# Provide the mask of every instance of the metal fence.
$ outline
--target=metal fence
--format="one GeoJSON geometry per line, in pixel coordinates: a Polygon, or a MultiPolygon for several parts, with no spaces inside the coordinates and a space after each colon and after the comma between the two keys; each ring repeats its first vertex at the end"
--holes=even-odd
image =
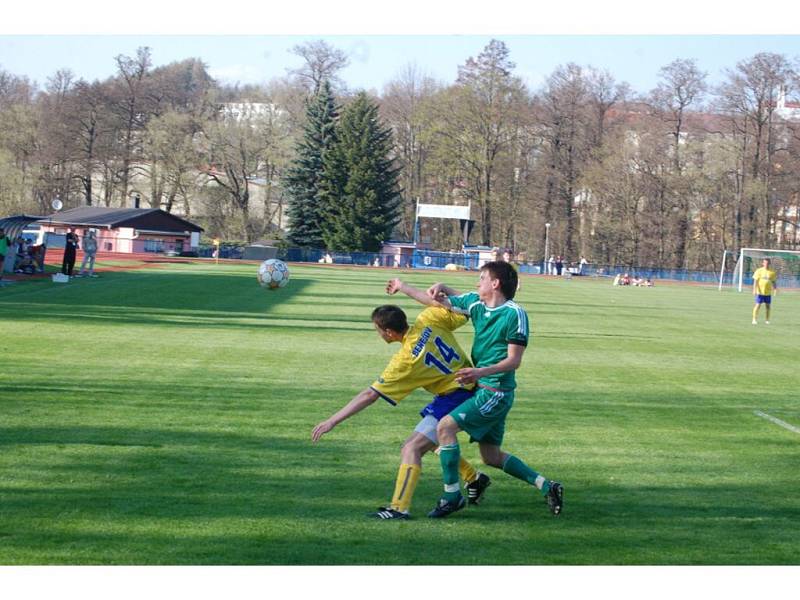
{"type": "MultiPolygon", "coordinates": [[[[287,248],[278,250],[278,258],[292,262],[324,263],[326,256],[335,264],[440,270],[451,264],[465,270],[476,270],[480,267],[478,254],[474,253],[458,253],[416,250],[412,254],[399,257],[394,254],[359,252],[346,253],[340,252],[328,253],[324,250],[304,248],[287,248]]],[[[573,264],[563,266],[561,275],[565,277],[573,277],[614,278],[617,274],[646,279],[679,281],[711,285],[719,284],[719,271],[660,268],[658,267],[595,264],[590,263],[582,266],[573,264]]],[[[550,265],[541,262],[535,263],[528,262],[516,265],[520,274],[533,275],[557,275],[550,271],[550,265]]],[[[789,275],[779,276],[778,286],[786,288],[800,288],[800,276],[789,275]]],[[[733,286],[733,272],[726,272],[723,277],[723,285],[733,286]]],[[[744,285],[752,285],[752,274],[746,274],[744,285]]]]}
{"type": "MultiPolygon", "coordinates": [[[[707,271],[683,269],[668,269],[656,267],[645,267],[589,264],[582,269],[582,275],[594,277],[606,277],[613,278],[619,275],[627,274],[631,277],[636,277],[654,280],[667,280],[688,282],[702,284],[717,285],[720,281],[720,271],[707,271]]],[[[778,276],[778,287],[791,288],[800,288],[800,276],[792,274],[787,274],[778,276]]],[[[723,286],[733,287],[734,272],[726,271],[723,275],[722,280],[723,286]]],[[[752,273],[745,273],[743,285],[751,286],[753,282],[752,273]]],[[[577,275],[573,269],[563,269],[562,274],[577,275]]],[[[541,273],[541,266],[537,269],[541,273]]],[[[521,267],[520,271],[525,272],[521,267]]]]}
{"type": "MultiPolygon", "coordinates": [[[[332,252],[316,248],[278,247],[277,258],[289,262],[385,267],[427,270],[443,270],[450,264],[461,270],[476,271],[482,263],[478,253],[472,252],[442,252],[415,249],[412,253],[403,255],[375,252],[332,252]]],[[[580,266],[574,263],[565,263],[561,273],[563,277],[613,278],[627,273],[632,278],[679,281],[711,285],[719,284],[719,272],[682,269],[670,269],[648,266],[610,265],[591,263],[580,266]]],[[[145,252],[160,254],[214,258],[217,247],[210,244],[204,244],[185,252],[176,252],[176,247],[154,241],[144,248],[145,252]]],[[[542,262],[515,263],[519,273],[526,275],[556,275],[553,265],[542,262]]],[[[242,259],[245,251],[245,245],[223,242],[218,249],[219,259],[242,259]]],[[[778,288],[800,288],[800,275],[784,274],[778,277],[778,288]]],[[[50,233],[48,239],[53,248],[63,247],[62,236],[50,233]]],[[[723,286],[733,287],[733,273],[729,271],[723,275],[723,286]]],[[[752,273],[745,273],[744,286],[752,286],[752,273]]],[[[99,244],[101,252],[106,250],[99,244]]]]}

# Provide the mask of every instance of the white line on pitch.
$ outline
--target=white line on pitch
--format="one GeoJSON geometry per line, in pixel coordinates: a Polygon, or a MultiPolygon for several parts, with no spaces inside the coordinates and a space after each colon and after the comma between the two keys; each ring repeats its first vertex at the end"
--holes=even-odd
{"type": "Polygon", "coordinates": [[[800,434],[800,428],[794,426],[779,419],[761,411],[754,411],[754,414],[763,418],[773,423],[791,431],[800,434]]]}

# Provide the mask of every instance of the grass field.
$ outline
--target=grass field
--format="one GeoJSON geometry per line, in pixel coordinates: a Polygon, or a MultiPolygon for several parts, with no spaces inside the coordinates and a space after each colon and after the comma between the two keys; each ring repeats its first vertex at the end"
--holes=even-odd
{"type": "MultiPolygon", "coordinates": [[[[489,564],[799,564],[800,560],[800,435],[754,414],[758,410],[800,428],[800,372],[797,368],[800,294],[788,292],[777,297],[771,326],[750,326],[751,295],[709,288],[663,284],[651,289],[613,287],[605,280],[525,278],[517,299],[531,315],[533,339],[518,375],[519,390],[508,422],[505,446],[548,476],[562,481],[566,488],[564,515],[553,519],[541,498],[520,482],[496,470],[484,503],[439,522],[424,518],[441,490],[438,458],[427,456],[409,522],[378,522],[364,516],[390,499],[402,442],[414,426],[427,396],[419,391],[394,408],[380,401],[312,445],[310,429],[374,380],[396,348],[380,341],[368,320],[372,307],[388,301],[382,287],[393,271],[293,266],[290,286],[273,294],[257,287],[254,264],[218,265],[197,263],[107,273],[61,286],[39,279],[0,288],[0,564],[318,564],[489,564]]],[[[472,289],[476,274],[413,272],[404,276],[419,287],[441,278],[461,289],[472,289]]],[[[411,300],[394,297],[414,317],[419,310],[411,300]]],[[[471,344],[471,326],[458,333],[465,348],[471,344]]],[[[477,448],[463,445],[465,457],[477,460],[477,448]]]]}

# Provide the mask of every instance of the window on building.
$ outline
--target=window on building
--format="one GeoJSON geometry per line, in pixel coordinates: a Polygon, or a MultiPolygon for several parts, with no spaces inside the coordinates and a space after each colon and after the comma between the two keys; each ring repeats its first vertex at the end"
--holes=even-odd
{"type": "Polygon", "coordinates": [[[144,249],[145,252],[153,252],[155,253],[164,252],[164,244],[163,240],[145,240],[144,249]]]}

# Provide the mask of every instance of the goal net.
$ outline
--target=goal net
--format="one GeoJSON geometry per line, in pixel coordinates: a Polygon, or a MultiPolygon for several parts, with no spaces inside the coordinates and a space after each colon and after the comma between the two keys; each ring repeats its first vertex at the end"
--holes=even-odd
{"type": "MultiPolygon", "coordinates": [[[[752,285],[752,276],[755,270],[761,266],[761,261],[766,258],[770,259],[770,268],[775,271],[778,277],[778,287],[796,287],[800,281],[800,251],[792,251],[769,249],[742,248],[739,253],[738,259],[732,272],[731,285],[741,292],[744,286],[752,285]]],[[[720,289],[721,289],[725,275],[723,266],[720,276],[720,289]]]]}

